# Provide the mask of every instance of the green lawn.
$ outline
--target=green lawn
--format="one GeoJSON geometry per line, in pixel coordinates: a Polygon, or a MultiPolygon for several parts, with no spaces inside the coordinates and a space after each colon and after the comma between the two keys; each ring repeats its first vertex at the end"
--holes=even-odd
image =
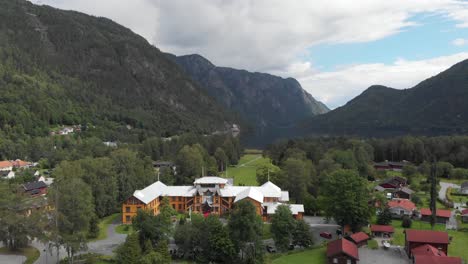
{"type": "Polygon", "coordinates": [[[133,232],[133,227],[134,226],[130,225],[120,224],[122,225],[118,225],[115,229],[115,232],[121,234],[129,234],[133,232]]]}
{"type": "MultiPolygon", "coordinates": [[[[241,157],[237,166],[232,166],[228,167],[227,174],[227,178],[234,178],[234,184],[236,185],[257,186],[258,184],[256,178],[256,171],[258,167],[267,166],[271,166],[272,170],[277,169],[277,167],[271,164],[270,159],[264,157],[260,154],[246,154],[241,157]]],[[[223,174],[223,177],[226,177],[226,174],[223,174]]]]}
{"type": "Polygon", "coordinates": [[[88,241],[92,241],[101,240],[107,238],[107,230],[109,225],[121,216],[120,213],[116,213],[109,216],[105,217],[101,219],[98,225],[99,227],[99,234],[97,238],[91,239],[88,241]]]}
{"type": "Polygon", "coordinates": [[[264,223],[263,226],[263,235],[262,237],[265,241],[265,239],[269,239],[272,238],[271,229],[271,224],[267,223],[264,223]]]}
{"type": "Polygon", "coordinates": [[[291,252],[283,255],[278,255],[280,256],[267,263],[278,264],[300,264],[305,263],[322,264],[326,263],[326,247],[321,247],[307,250],[296,253],[291,252]]]}
{"type": "Polygon", "coordinates": [[[39,250],[33,247],[29,246],[30,247],[23,248],[16,251],[12,251],[7,248],[4,247],[0,248],[0,254],[9,255],[22,255],[26,257],[26,262],[25,260],[24,264],[31,264],[33,263],[39,258],[40,254],[39,250]]]}
{"type": "MultiPolygon", "coordinates": [[[[458,256],[463,258],[467,263],[468,259],[468,250],[466,250],[468,243],[468,232],[449,230],[448,233],[452,240],[449,246],[449,256],[458,256]]],[[[404,246],[405,241],[404,232],[403,234],[404,228],[401,227],[401,220],[393,220],[392,225],[395,229],[395,233],[393,238],[392,243],[396,245],[404,246]]],[[[413,221],[411,229],[426,230],[431,230],[431,227],[429,223],[420,221],[413,221]]],[[[445,224],[436,224],[434,230],[439,231],[446,231],[445,224]]]]}

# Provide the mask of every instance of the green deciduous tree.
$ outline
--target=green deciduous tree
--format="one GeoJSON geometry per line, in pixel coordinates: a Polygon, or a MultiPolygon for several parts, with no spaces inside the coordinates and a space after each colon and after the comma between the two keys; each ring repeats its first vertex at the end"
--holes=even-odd
{"type": "Polygon", "coordinates": [[[367,189],[367,181],[361,177],[353,170],[338,170],[330,175],[321,189],[321,194],[323,198],[322,204],[326,217],[332,217],[339,225],[343,226],[349,224],[353,230],[356,230],[369,222],[371,211],[368,204],[370,200],[369,192],[367,189]]]}
{"type": "Polygon", "coordinates": [[[295,226],[294,218],[292,217],[292,213],[288,205],[281,205],[277,207],[275,213],[271,219],[271,232],[273,236],[273,239],[278,250],[282,251],[286,251],[291,241],[291,237],[295,226]]]}
{"type": "Polygon", "coordinates": [[[388,207],[384,207],[384,208],[377,216],[377,224],[382,225],[386,225],[390,224],[392,220],[392,216],[390,211],[388,207]]]}
{"type": "Polygon", "coordinates": [[[310,225],[303,220],[299,220],[295,221],[295,225],[293,230],[292,233],[292,243],[297,246],[305,248],[307,248],[313,245],[313,237],[310,229],[310,225]]]}

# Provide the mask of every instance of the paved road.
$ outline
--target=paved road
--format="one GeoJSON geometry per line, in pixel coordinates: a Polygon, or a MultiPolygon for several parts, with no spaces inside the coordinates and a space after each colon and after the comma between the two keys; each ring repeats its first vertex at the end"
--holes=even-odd
{"type": "Polygon", "coordinates": [[[446,200],[446,196],[447,188],[449,187],[456,188],[460,188],[460,186],[452,183],[442,182],[441,180],[440,185],[441,187],[439,191],[438,196],[440,200],[444,201],[446,200]]]}
{"type": "Polygon", "coordinates": [[[340,226],[336,224],[333,220],[329,221],[322,217],[306,216],[303,217],[304,221],[310,225],[310,228],[313,234],[313,239],[315,244],[321,244],[322,242],[326,242],[331,241],[335,239],[337,239],[336,230],[340,228],[340,226]],[[320,237],[320,232],[327,232],[332,234],[332,238],[331,239],[327,239],[320,237]]]}
{"type": "Polygon", "coordinates": [[[26,257],[22,255],[0,255],[0,264],[16,264],[14,263],[22,264],[26,259],[26,257]]]}
{"type": "MultiPolygon", "coordinates": [[[[90,252],[95,253],[112,256],[114,254],[113,252],[119,245],[125,241],[126,235],[124,234],[119,234],[115,232],[115,228],[118,224],[114,223],[109,225],[107,230],[108,234],[107,238],[102,240],[95,241],[88,243],[88,250],[82,253],[90,252]]],[[[38,248],[41,253],[40,258],[34,264],[44,264],[55,263],[56,257],[56,248],[51,248],[50,250],[46,250],[47,246],[41,243],[35,241],[32,243],[34,247],[38,248]]],[[[61,247],[60,252],[60,259],[64,259],[67,255],[65,250],[61,247]]]]}

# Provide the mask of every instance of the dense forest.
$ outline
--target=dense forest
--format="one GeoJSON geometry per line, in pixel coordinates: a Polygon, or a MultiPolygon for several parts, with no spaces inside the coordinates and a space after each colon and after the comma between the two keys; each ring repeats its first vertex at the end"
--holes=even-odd
{"type": "Polygon", "coordinates": [[[378,85],[372,86],[344,105],[325,114],[310,118],[307,122],[303,123],[304,135],[312,133],[318,134],[339,135],[382,136],[399,136],[409,134],[435,136],[442,135],[463,134],[468,131],[468,106],[466,102],[468,98],[468,59],[458,63],[437,75],[427,79],[412,88],[400,90],[378,85]]]}
{"type": "Polygon", "coordinates": [[[211,133],[217,130],[222,130],[233,122],[233,118],[228,114],[196,84],[180,70],[178,66],[167,58],[159,50],[131,31],[107,19],[94,17],[76,12],[64,11],[45,6],[36,6],[27,1],[17,0],[12,1],[2,0],[0,4],[0,86],[2,90],[0,97],[0,118],[1,138],[14,139],[26,139],[32,137],[48,135],[51,127],[62,125],[80,125],[96,128],[100,138],[108,140],[134,141],[143,139],[148,136],[172,136],[188,132],[211,133]]]}

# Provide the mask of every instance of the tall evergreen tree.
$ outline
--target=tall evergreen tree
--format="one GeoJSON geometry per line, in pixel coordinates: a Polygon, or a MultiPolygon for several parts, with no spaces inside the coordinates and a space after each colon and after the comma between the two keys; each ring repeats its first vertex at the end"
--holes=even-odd
{"type": "Polygon", "coordinates": [[[281,205],[277,207],[274,215],[272,216],[271,223],[271,230],[276,247],[281,251],[286,251],[291,241],[292,233],[294,229],[295,225],[293,217],[290,209],[288,205],[281,205]]]}

